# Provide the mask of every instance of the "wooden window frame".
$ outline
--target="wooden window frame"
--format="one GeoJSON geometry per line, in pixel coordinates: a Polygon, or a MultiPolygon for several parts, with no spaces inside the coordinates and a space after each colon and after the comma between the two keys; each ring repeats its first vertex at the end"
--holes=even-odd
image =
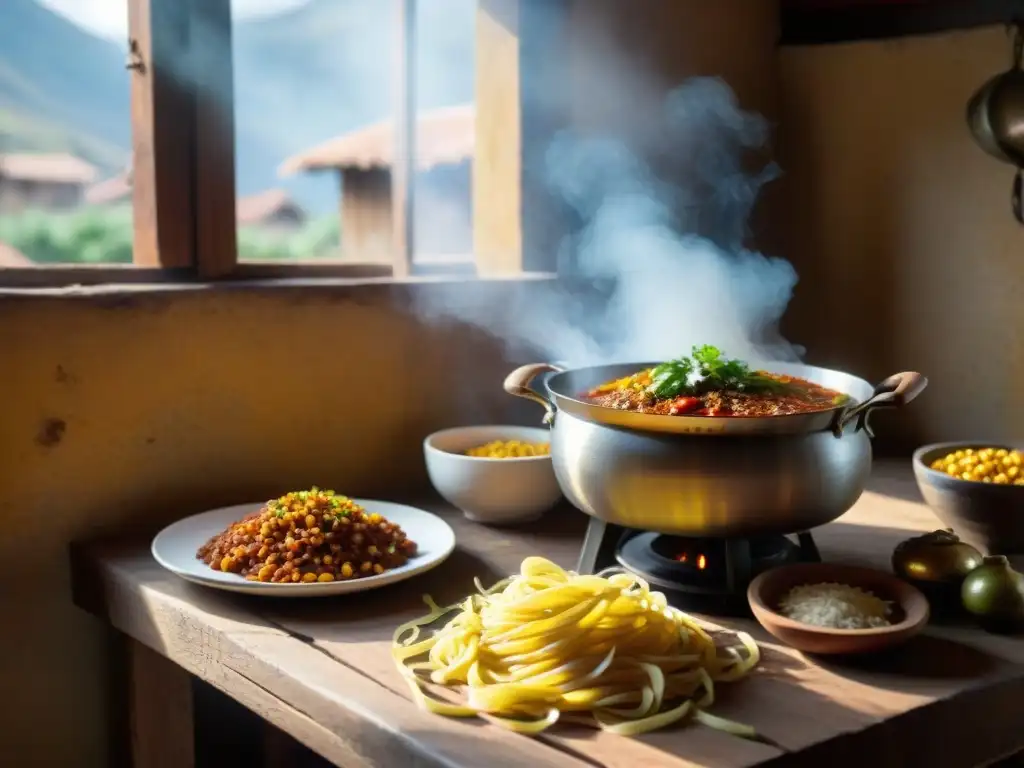
{"type": "MultiPolygon", "coordinates": [[[[0,269],[0,288],[47,288],[107,284],[202,284],[225,280],[356,279],[408,278],[412,274],[416,104],[415,77],[417,0],[392,0],[396,11],[393,183],[393,263],[238,262],[237,245],[233,79],[230,0],[128,0],[129,52],[126,64],[131,73],[134,236],[132,265],[50,265],[0,269]]],[[[523,99],[523,90],[544,83],[546,94],[559,90],[560,27],[551,21],[568,13],[569,0],[480,0],[477,12],[476,150],[473,162],[474,273],[491,278],[553,271],[557,223],[539,180],[527,178],[530,160],[564,122],[546,98],[523,99]]],[[[439,275],[465,277],[465,269],[449,264],[439,275]]]]}

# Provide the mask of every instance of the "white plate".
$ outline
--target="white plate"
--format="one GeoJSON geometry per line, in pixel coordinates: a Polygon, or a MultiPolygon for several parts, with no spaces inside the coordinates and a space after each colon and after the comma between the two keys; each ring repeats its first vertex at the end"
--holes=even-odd
{"type": "Polygon", "coordinates": [[[162,530],[154,539],[151,546],[152,555],[160,565],[189,581],[222,590],[276,597],[313,597],[365,591],[407,579],[436,567],[448,557],[455,545],[455,536],[450,526],[439,517],[423,510],[396,503],[372,500],[352,499],[369,512],[380,514],[403,529],[409,538],[417,544],[417,554],[403,565],[380,574],[355,579],[326,582],[287,584],[250,581],[237,574],[215,571],[195,556],[198,548],[232,523],[261,508],[262,504],[244,504],[208,511],[176,522],[162,530]]]}

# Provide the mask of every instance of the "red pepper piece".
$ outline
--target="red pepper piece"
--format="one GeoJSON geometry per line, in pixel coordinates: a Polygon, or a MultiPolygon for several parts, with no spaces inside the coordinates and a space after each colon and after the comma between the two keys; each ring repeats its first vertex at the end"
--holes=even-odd
{"type": "Polygon", "coordinates": [[[670,415],[680,415],[692,412],[699,408],[701,404],[700,398],[688,396],[682,396],[675,399],[669,409],[670,415]]]}

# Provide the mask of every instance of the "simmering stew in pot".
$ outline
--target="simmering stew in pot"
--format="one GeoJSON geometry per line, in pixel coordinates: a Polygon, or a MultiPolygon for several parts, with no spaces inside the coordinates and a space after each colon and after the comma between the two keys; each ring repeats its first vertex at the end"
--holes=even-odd
{"type": "Polygon", "coordinates": [[[606,382],[581,395],[581,399],[605,407],[660,415],[761,417],[789,415],[830,409],[846,403],[849,399],[847,395],[800,378],[751,369],[746,363],[724,357],[718,348],[706,345],[693,348],[691,356],[676,359],[613,381],[606,382]]]}

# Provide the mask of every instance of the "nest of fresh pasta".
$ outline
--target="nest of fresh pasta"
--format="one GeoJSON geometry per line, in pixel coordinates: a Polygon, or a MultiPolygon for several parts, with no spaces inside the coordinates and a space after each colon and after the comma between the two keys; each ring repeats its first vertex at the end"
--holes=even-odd
{"type": "Polygon", "coordinates": [[[440,608],[427,596],[430,614],[399,627],[394,636],[393,656],[420,706],[438,714],[460,717],[477,716],[521,733],[538,734],[560,721],[578,722],[623,735],[636,735],[690,718],[737,735],[754,737],[752,729],[710,714],[716,683],[738,680],[748,674],[759,662],[759,648],[750,636],[739,632],[736,645],[719,648],[709,634],[692,618],[667,604],[666,598],[637,577],[619,570],[589,577],[566,571],[544,558],[530,557],[523,561],[520,573],[486,589],[477,582],[478,592],[449,607],[440,608]]]}

